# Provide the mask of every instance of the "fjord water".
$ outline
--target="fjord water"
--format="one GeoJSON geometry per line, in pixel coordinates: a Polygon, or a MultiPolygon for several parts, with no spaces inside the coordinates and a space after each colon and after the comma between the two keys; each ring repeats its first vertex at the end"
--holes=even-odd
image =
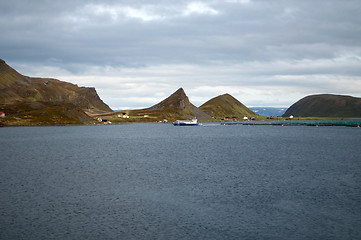
{"type": "Polygon", "coordinates": [[[10,127],[0,129],[0,239],[361,239],[361,128],[334,127],[278,126],[224,126],[213,124],[196,127],[174,127],[168,124],[131,124],[106,126],[10,127]]]}

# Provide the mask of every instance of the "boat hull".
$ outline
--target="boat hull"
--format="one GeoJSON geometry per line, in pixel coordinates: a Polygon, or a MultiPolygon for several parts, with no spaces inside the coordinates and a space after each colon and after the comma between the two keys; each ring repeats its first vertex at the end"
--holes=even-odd
{"type": "Polygon", "coordinates": [[[177,121],[172,124],[175,126],[198,126],[198,122],[197,119],[193,119],[190,121],[177,120],[177,121]]]}
{"type": "Polygon", "coordinates": [[[198,123],[187,123],[182,122],[178,123],[173,123],[174,126],[198,126],[198,123]]]}

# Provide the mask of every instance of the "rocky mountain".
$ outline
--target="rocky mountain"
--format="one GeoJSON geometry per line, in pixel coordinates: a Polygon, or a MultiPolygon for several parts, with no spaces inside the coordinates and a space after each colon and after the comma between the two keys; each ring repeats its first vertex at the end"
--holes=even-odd
{"type": "Polygon", "coordinates": [[[288,109],[283,116],[286,117],[293,115],[293,116],[312,117],[361,117],[361,98],[358,98],[350,96],[341,95],[323,94],[318,95],[313,95],[305,97],[298,101],[289,108],[288,109]]]}
{"type": "Polygon", "coordinates": [[[70,83],[48,78],[35,78],[24,76],[19,73],[6,64],[3,60],[0,59],[0,104],[9,104],[23,102],[33,101],[54,102],[71,103],[82,109],[93,109],[105,111],[112,111],[99,97],[95,89],[96,88],[78,87],[77,85],[70,83]]]}
{"type": "Polygon", "coordinates": [[[180,88],[170,96],[164,100],[157,104],[147,109],[149,110],[153,110],[162,111],[170,113],[177,115],[179,115],[179,117],[188,118],[196,117],[196,118],[205,120],[210,118],[210,116],[199,109],[190,102],[189,99],[182,88],[180,88]]]}
{"type": "MultiPolygon", "coordinates": [[[[211,119],[209,115],[205,113],[192,104],[182,88],[180,88],[172,94],[167,98],[151,107],[144,109],[122,111],[131,117],[130,119],[120,120],[123,121],[135,121],[150,122],[167,120],[170,121],[174,121],[180,119],[188,120],[195,117],[201,121],[207,121],[211,119]]],[[[120,121],[118,120],[120,119],[114,118],[115,115],[119,116],[119,113],[109,115],[109,114],[103,116],[114,122],[120,121]]]]}
{"type": "Polygon", "coordinates": [[[213,117],[219,120],[226,117],[231,117],[229,118],[236,117],[240,119],[241,119],[246,116],[247,117],[255,117],[259,116],[259,115],[255,113],[229,94],[225,94],[221,95],[211,99],[198,108],[213,117]]]}
{"type": "MultiPolygon", "coordinates": [[[[93,120],[83,112],[85,111],[90,112],[113,112],[100,98],[94,88],[78,87],[77,85],[50,78],[35,78],[22,75],[8,65],[4,61],[0,59],[0,111],[6,112],[9,118],[14,117],[21,119],[22,113],[29,117],[29,124],[36,124],[37,114],[40,109],[48,118],[47,122],[44,116],[43,120],[48,124],[63,124],[62,119],[69,119],[64,122],[81,123],[93,120]],[[57,108],[60,111],[52,111],[57,108]],[[57,122],[53,119],[60,120],[57,122]],[[67,114],[72,111],[72,114],[67,114]]],[[[7,117],[7,121],[11,120],[7,117]]]]}
{"type": "Polygon", "coordinates": [[[182,88],[179,88],[179,89],[167,98],[162,101],[159,103],[147,109],[150,110],[174,110],[180,112],[191,107],[191,103],[190,103],[189,99],[182,88]]]}

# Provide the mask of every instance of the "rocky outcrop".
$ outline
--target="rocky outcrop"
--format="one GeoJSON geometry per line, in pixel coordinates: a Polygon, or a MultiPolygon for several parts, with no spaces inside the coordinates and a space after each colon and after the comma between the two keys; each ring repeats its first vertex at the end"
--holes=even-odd
{"type": "Polygon", "coordinates": [[[196,117],[200,120],[207,120],[211,118],[209,115],[199,109],[190,102],[189,99],[182,88],[179,88],[179,89],[167,98],[165,99],[159,103],[147,109],[149,110],[153,110],[161,112],[163,112],[168,115],[171,114],[178,117],[179,118],[184,119],[196,117]]]}

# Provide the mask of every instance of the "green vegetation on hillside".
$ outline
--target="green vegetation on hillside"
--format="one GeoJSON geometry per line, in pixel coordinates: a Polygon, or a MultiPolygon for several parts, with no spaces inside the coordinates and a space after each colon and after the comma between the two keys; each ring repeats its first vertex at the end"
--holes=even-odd
{"type": "Polygon", "coordinates": [[[361,117],[361,98],[357,98],[349,96],[326,94],[322,94],[320,95],[313,95],[303,98],[294,104],[287,110],[283,116],[288,116],[292,115],[296,117],[296,116],[309,117],[335,117],[339,118],[346,117],[361,117]]]}
{"type": "Polygon", "coordinates": [[[7,117],[0,118],[0,126],[23,126],[46,125],[53,125],[76,124],[85,124],[96,123],[93,119],[86,114],[79,108],[73,104],[69,103],[60,104],[56,103],[40,102],[25,102],[16,104],[8,105],[0,105],[0,111],[5,112],[7,117]]]}
{"type": "Polygon", "coordinates": [[[224,94],[211,99],[199,107],[199,109],[205,112],[218,120],[223,119],[227,117],[231,118],[235,117],[238,119],[242,119],[245,117],[251,118],[252,117],[261,117],[245,106],[232,96],[229,94],[224,94]]]}

